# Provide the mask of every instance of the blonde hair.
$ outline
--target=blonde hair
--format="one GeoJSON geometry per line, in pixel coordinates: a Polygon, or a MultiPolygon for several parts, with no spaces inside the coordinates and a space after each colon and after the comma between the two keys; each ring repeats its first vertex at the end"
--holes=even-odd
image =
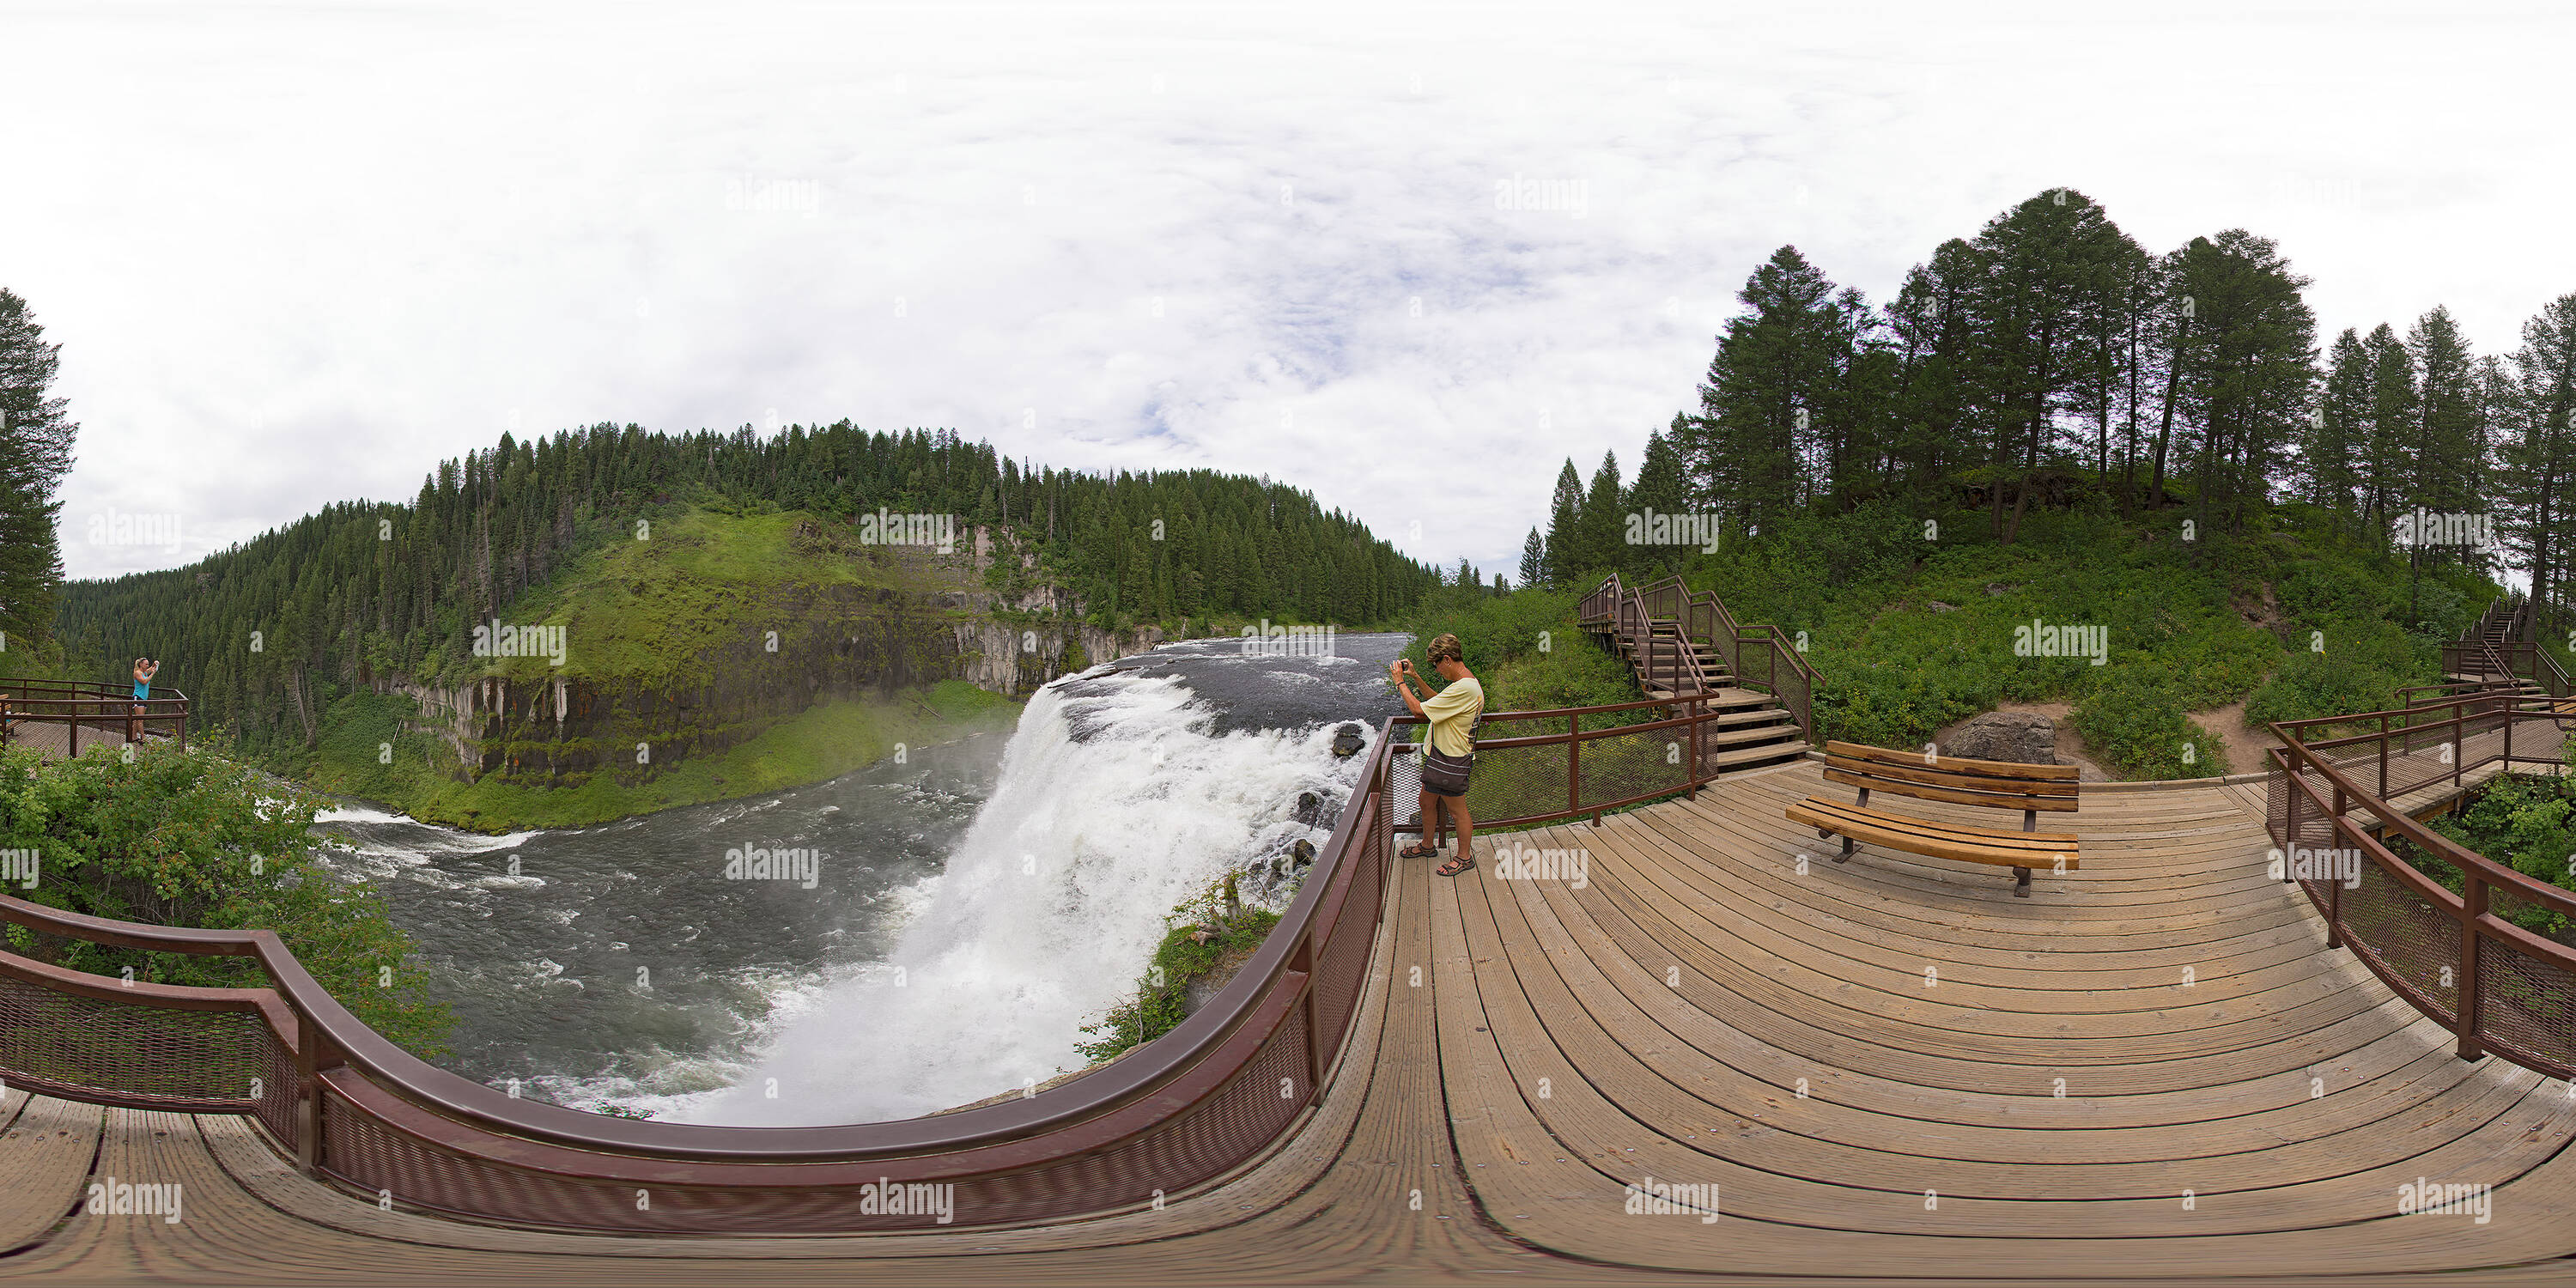
{"type": "Polygon", "coordinates": [[[1463,649],[1460,641],[1454,634],[1444,633],[1433,638],[1428,645],[1428,657],[1430,664],[1436,667],[1444,658],[1458,660],[1463,666],[1463,649]]]}

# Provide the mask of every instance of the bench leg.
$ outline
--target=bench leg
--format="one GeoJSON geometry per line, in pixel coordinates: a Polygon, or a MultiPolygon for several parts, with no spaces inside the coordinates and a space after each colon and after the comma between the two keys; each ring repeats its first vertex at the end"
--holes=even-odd
{"type": "Polygon", "coordinates": [[[1838,863],[1847,862],[1854,852],[1856,843],[1852,837],[1844,837],[1838,854],[1834,857],[1834,861],[1838,863]]]}
{"type": "Polygon", "coordinates": [[[2026,867],[2015,866],[2012,870],[2016,878],[2016,885],[2013,892],[2014,896],[2020,898],[2028,898],[2030,892],[2031,870],[2026,867]]]}

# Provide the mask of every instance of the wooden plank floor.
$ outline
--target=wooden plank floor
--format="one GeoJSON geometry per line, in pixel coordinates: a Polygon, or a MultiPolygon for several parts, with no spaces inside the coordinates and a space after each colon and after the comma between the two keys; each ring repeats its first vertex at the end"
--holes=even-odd
{"type": "MultiPolygon", "coordinates": [[[[300,1179],[243,1123],[12,1100],[0,1188],[0,1278],[185,1282],[664,1282],[850,1280],[983,1283],[1408,1283],[1508,1275],[1535,1282],[2081,1280],[2318,1283],[2442,1274],[2446,1283],[2576,1280],[2576,1096],[2500,1061],[2458,1062],[2448,1040],[2324,938],[2304,900],[2266,875],[2261,785],[2089,794],[2068,827],[2082,835],[2087,866],[2012,899],[2009,873],[1863,848],[1847,865],[1781,811],[1824,785],[1812,763],[1722,781],[1697,797],[1583,824],[1479,839],[1480,869],[1454,881],[1401,861],[1354,1039],[1320,1107],[1273,1155],[1222,1184],[1150,1210],[1033,1229],[846,1238],[644,1239],[508,1231],[389,1211],[300,1179]],[[90,1177],[185,1183],[184,1221],[64,1215],[90,1177]],[[2416,1181],[2493,1185],[2491,1217],[2397,1214],[2399,1186],[2416,1181]],[[1626,1213],[1627,1185],[1714,1185],[1718,1215],[1626,1213]],[[1541,851],[1543,878],[1498,877],[1497,849],[1541,851]]],[[[1909,801],[1927,816],[1971,820],[1979,811],[1909,801]]]]}
{"type": "MultiPolygon", "coordinates": [[[[61,723],[21,720],[10,723],[6,745],[13,747],[32,747],[47,759],[60,758],[68,754],[71,736],[71,726],[61,723]]],[[[95,746],[122,747],[126,741],[121,731],[84,726],[79,729],[79,747],[84,753],[95,746]]],[[[160,734],[146,734],[146,741],[160,741],[160,734]]]]}

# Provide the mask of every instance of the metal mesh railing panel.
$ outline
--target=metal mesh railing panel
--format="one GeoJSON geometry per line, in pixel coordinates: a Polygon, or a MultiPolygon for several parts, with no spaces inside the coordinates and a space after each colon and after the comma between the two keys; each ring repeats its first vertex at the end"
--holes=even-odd
{"type": "Polygon", "coordinates": [[[2457,920],[2376,863],[2366,859],[2361,865],[2358,886],[2340,891],[2341,931],[2346,942],[2375,961],[2386,973],[2414,987],[2429,1005],[2429,1012],[2448,1025],[2455,1022],[2460,939],[2457,920]]]}
{"type": "Polygon", "coordinates": [[[1379,823],[1380,802],[1372,797],[1360,822],[1368,839],[1353,852],[1354,867],[1346,895],[1329,937],[1317,955],[1313,984],[1319,1037],[1323,1046],[1318,1062],[1328,1068],[1343,1042],[1348,1019],[1358,1003],[1381,909],[1379,874],[1384,852],[1379,823]]]}
{"type": "Polygon", "coordinates": [[[233,1104],[252,1098],[255,1078],[263,1095],[269,1093],[276,1043],[257,1012],[199,1010],[154,1006],[148,998],[111,1002],[56,991],[15,977],[0,976],[0,1076],[15,1085],[100,1094],[182,1110],[233,1104]]]}
{"type": "MultiPolygon", "coordinates": [[[[2516,945],[2495,937],[2482,937],[2480,945],[2479,1032],[2551,1066],[2544,1070],[2563,1077],[2576,1073],[2576,971],[2563,963],[2534,956],[2516,945]]],[[[2540,906],[2503,890],[2490,890],[2490,910],[2517,925],[2540,906]]]]}
{"type": "Polygon", "coordinates": [[[1677,789],[1691,779],[1690,728],[1675,726],[1638,733],[1620,733],[1581,742],[1579,773],[1580,805],[1603,805],[1662,790],[1677,789]]]}

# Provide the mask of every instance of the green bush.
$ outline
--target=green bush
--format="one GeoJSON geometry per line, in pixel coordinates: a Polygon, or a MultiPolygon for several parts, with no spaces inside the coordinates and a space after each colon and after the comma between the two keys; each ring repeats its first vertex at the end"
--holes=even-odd
{"type": "MultiPolygon", "coordinates": [[[[381,896],[366,887],[342,882],[320,867],[310,826],[321,801],[297,788],[206,752],[182,753],[165,743],[145,746],[130,763],[105,746],[72,760],[45,762],[27,750],[0,752],[0,847],[40,852],[37,886],[9,892],[30,902],[85,915],[179,927],[273,930],[328,993],[378,1032],[426,1059],[441,1054],[451,1020],[445,1004],[428,1000],[410,939],[389,921],[381,896]]],[[[268,983],[254,959],[152,952],[40,936],[14,925],[7,929],[12,950],[74,970],[162,983],[214,987],[258,987],[268,983]]]]}
{"type": "Polygon", "coordinates": [[[1099,1022],[1083,1026],[1081,1032],[1100,1035],[1093,1041],[1076,1043],[1076,1050],[1093,1063],[1104,1061],[1173,1030],[1187,1017],[1187,997],[1191,986],[1214,970],[1228,953],[1257,948],[1280,919],[1278,913],[1251,907],[1230,916],[1224,913],[1218,892],[1227,883],[1222,883],[1178,906],[1166,916],[1167,934],[1154,956],[1134,998],[1112,1008],[1099,1022]],[[1199,929],[1214,932],[1203,943],[1192,937],[1199,929]]]}
{"type": "Polygon", "coordinates": [[[2073,709],[2074,725],[2095,753],[2134,779],[2170,779],[2215,776],[2229,772],[2221,742],[2188,719],[2184,702],[2162,677],[2148,670],[2129,670],[2113,674],[2094,686],[2073,709]]]}
{"type": "MultiPolygon", "coordinates": [[[[2576,799],[2570,799],[2576,780],[2528,775],[2504,775],[2491,780],[2458,814],[2436,818],[2429,824],[2435,831],[2481,855],[2544,882],[2576,891],[2576,874],[2572,874],[2570,856],[2576,856],[2576,799]]],[[[2522,927],[2540,934],[2564,936],[2571,928],[2567,917],[2529,900],[2502,900],[2496,905],[2522,927]]],[[[2418,866],[2457,893],[2464,885],[2463,875],[2449,865],[2426,862],[2418,866]]]]}

